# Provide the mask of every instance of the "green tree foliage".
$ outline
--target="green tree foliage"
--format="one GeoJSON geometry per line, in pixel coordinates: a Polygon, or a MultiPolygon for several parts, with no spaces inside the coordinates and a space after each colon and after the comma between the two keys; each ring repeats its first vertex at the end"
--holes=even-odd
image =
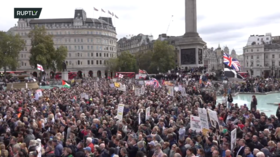
{"type": "Polygon", "coordinates": [[[150,72],[150,65],[152,60],[153,52],[152,50],[149,51],[145,53],[141,53],[143,52],[136,54],[136,56],[137,64],[140,69],[143,69],[147,71],[148,72],[150,72]]]}
{"type": "Polygon", "coordinates": [[[118,58],[110,58],[107,63],[109,63],[107,65],[107,69],[111,71],[118,71],[119,70],[118,65],[118,58]]]}
{"type": "Polygon", "coordinates": [[[109,69],[113,71],[130,72],[136,72],[138,70],[137,67],[135,56],[128,52],[122,52],[117,58],[111,59],[109,60],[107,65],[107,69],[109,69]]]}
{"type": "Polygon", "coordinates": [[[35,28],[31,31],[30,32],[28,36],[31,38],[31,46],[30,53],[31,55],[29,60],[30,64],[33,68],[37,68],[37,64],[41,64],[44,68],[45,69],[51,69],[55,71],[56,69],[58,70],[62,70],[62,64],[66,58],[67,54],[67,48],[62,46],[61,46],[56,50],[55,50],[52,36],[47,34],[44,26],[42,27],[35,26],[35,28]],[[57,67],[55,68],[55,63],[57,67]]]}
{"type": "Polygon", "coordinates": [[[0,32],[0,68],[4,67],[4,72],[6,72],[6,69],[9,68],[12,70],[16,70],[16,69],[18,66],[18,62],[19,52],[24,49],[25,45],[25,41],[17,34],[18,35],[13,35],[12,33],[0,32]]]}
{"type": "Polygon", "coordinates": [[[125,72],[136,72],[137,70],[137,66],[135,56],[128,52],[122,52],[118,57],[118,67],[120,71],[125,72]]]}
{"type": "Polygon", "coordinates": [[[176,55],[175,54],[175,50],[173,46],[167,43],[169,42],[165,41],[161,41],[157,40],[159,41],[155,41],[153,48],[153,52],[152,61],[149,70],[151,70],[153,72],[167,72],[167,71],[176,67],[175,59],[176,55]]]}

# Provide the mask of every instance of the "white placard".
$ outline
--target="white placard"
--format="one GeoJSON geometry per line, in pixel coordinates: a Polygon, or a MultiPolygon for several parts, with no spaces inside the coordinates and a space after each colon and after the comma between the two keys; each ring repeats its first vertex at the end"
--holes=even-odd
{"type": "Polygon", "coordinates": [[[141,95],[144,95],[145,93],[145,87],[146,86],[142,85],[141,90],[141,95]]]}
{"type": "Polygon", "coordinates": [[[140,126],[141,122],[141,113],[138,113],[138,123],[140,126]]]}
{"type": "Polygon", "coordinates": [[[207,109],[209,115],[210,123],[212,126],[212,127],[217,128],[219,128],[219,123],[217,113],[216,111],[213,111],[209,109],[207,109]]]}
{"type": "Polygon", "coordinates": [[[196,133],[202,132],[201,127],[200,118],[196,116],[192,116],[191,114],[190,119],[190,123],[191,127],[190,125],[191,130],[196,131],[196,133]]]}
{"type": "Polygon", "coordinates": [[[172,86],[168,86],[168,95],[173,96],[174,96],[174,87],[172,86]]]}
{"type": "Polygon", "coordinates": [[[146,114],[145,117],[147,121],[150,117],[150,107],[147,107],[146,110],[146,114]]]}
{"type": "Polygon", "coordinates": [[[230,139],[231,143],[231,150],[234,150],[236,146],[236,140],[237,132],[236,127],[235,129],[231,131],[231,141],[230,139]]]}
{"type": "Polygon", "coordinates": [[[35,91],[37,92],[35,93],[39,96],[37,97],[42,97],[43,95],[41,90],[39,89],[35,91]]]}
{"type": "Polygon", "coordinates": [[[86,97],[86,93],[81,93],[83,94],[80,94],[81,99],[82,99],[86,97]]]}
{"type": "Polygon", "coordinates": [[[118,106],[117,119],[121,121],[123,118],[124,104],[119,104],[118,106]]]}
{"type": "Polygon", "coordinates": [[[141,96],[141,89],[140,88],[136,88],[134,89],[135,93],[135,96],[141,96]]]}
{"type": "Polygon", "coordinates": [[[198,112],[200,120],[201,126],[202,131],[204,129],[210,130],[209,129],[209,125],[208,121],[207,112],[205,108],[198,108],[198,112]]]}
{"type": "Polygon", "coordinates": [[[125,84],[121,84],[119,89],[120,91],[124,91],[125,93],[126,89],[126,85],[125,84]]]}

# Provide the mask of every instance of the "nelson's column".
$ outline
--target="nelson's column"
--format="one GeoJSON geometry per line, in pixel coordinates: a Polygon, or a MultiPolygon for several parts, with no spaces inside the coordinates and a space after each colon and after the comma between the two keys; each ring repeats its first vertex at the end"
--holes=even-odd
{"type": "Polygon", "coordinates": [[[188,67],[195,67],[204,66],[203,59],[203,48],[206,44],[199,35],[197,31],[197,17],[196,4],[196,0],[185,0],[185,33],[182,38],[179,39],[176,43],[177,47],[179,48],[178,59],[179,66],[183,68],[188,67]]]}

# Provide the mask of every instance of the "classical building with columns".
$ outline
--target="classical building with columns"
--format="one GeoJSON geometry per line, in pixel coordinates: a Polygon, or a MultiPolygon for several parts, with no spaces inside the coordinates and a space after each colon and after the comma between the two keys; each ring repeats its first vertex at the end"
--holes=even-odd
{"type": "Polygon", "coordinates": [[[280,75],[280,47],[279,36],[272,36],[271,33],[267,33],[264,35],[251,35],[248,40],[247,44],[243,49],[244,64],[244,68],[247,72],[253,76],[276,77],[274,76],[279,77],[280,75]]]}
{"type": "MultiPolygon", "coordinates": [[[[106,68],[106,64],[109,59],[117,56],[117,46],[116,29],[113,24],[112,18],[108,17],[100,17],[97,19],[87,17],[86,12],[82,9],[76,9],[74,12],[74,18],[45,19],[19,19],[17,26],[11,28],[9,31],[15,34],[19,34],[26,42],[26,46],[24,50],[20,52],[19,61],[20,66],[18,70],[31,72],[32,73],[37,74],[37,70],[29,64],[29,60],[31,45],[31,41],[29,37],[28,39],[28,34],[34,27],[36,25],[45,27],[48,34],[53,35],[54,47],[57,48],[60,46],[65,46],[68,50],[68,54],[66,60],[67,67],[67,71],[76,72],[79,74],[83,73],[86,77],[90,76],[97,77],[110,76],[114,76],[113,72],[106,68]]],[[[52,72],[48,71],[47,75],[52,72]]]]}

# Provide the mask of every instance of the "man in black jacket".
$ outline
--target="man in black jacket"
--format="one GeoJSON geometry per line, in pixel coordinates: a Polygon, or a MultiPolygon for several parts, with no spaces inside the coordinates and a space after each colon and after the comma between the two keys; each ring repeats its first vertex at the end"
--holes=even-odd
{"type": "Polygon", "coordinates": [[[138,148],[136,144],[136,140],[134,139],[132,139],[132,141],[131,145],[126,144],[127,151],[128,153],[128,157],[135,157],[137,153],[138,149],[138,148]]]}

